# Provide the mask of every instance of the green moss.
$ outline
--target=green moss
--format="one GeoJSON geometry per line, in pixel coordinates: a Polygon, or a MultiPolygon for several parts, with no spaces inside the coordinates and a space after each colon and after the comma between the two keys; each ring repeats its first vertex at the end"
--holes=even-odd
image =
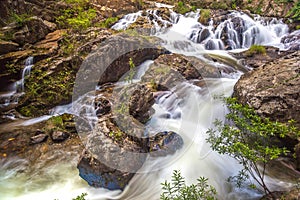
{"type": "Polygon", "coordinates": [[[212,9],[216,9],[227,10],[228,9],[228,5],[227,4],[223,2],[219,2],[213,1],[210,6],[212,9]]]}
{"type": "Polygon", "coordinates": [[[176,6],[175,5],[174,11],[181,14],[184,14],[191,11],[195,11],[196,9],[196,7],[194,6],[190,6],[181,1],[179,1],[176,6]]]}
{"type": "Polygon", "coordinates": [[[70,28],[76,31],[79,31],[84,30],[92,26],[92,21],[97,15],[96,10],[92,8],[87,0],[65,0],[65,2],[69,4],[69,8],[60,11],[61,15],[56,18],[57,23],[59,24],[60,28],[70,28]]]}
{"type": "Polygon", "coordinates": [[[297,30],[299,30],[300,29],[300,25],[298,25],[294,28],[297,30]]]}
{"type": "Polygon", "coordinates": [[[210,13],[211,14],[209,9],[202,9],[200,12],[200,16],[199,21],[200,23],[205,24],[207,23],[210,17],[210,13]]]}
{"type": "Polygon", "coordinates": [[[118,131],[110,131],[109,133],[109,137],[110,137],[115,140],[120,141],[123,137],[124,135],[122,131],[120,130],[116,130],[118,131]]]}
{"type": "Polygon", "coordinates": [[[247,56],[252,56],[256,54],[260,54],[265,55],[266,53],[266,48],[264,46],[258,45],[252,45],[246,53],[247,56]]]}
{"type": "Polygon", "coordinates": [[[64,127],[63,124],[63,120],[61,116],[55,116],[51,118],[50,118],[48,122],[50,124],[55,127],[59,128],[63,128],[64,127]]]}
{"type": "Polygon", "coordinates": [[[116,23],[119,19],[118,17],[110,17],[108,18],[99,24],[98,26],[106,28],[109,28],[116,23]]]}
{"type": "Polygon", "coordinates": [[[38,108],[36,108],[36,107],[32,105],[27,105],[29,106],[22,107],[19,111],[23,116],[28,117],[35,115],[33,114],[37,112],[38,112],[38,108]]]}

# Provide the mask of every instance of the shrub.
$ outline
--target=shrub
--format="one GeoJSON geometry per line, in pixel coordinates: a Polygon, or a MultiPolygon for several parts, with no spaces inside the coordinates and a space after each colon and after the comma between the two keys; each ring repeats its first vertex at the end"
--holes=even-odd
{"type": "MultiPolygon", "coordinates": [[[[292,119],[287,125],[277,122],[273,122],[266,118],[263,119],[257,115],[253,109],[238,103],[236,98],[228,98],[224,100],[231,112],[225,116],[229,123],[223,124],[219,119],[214,122],[216,128],[207,130],[209,136],[207,140],[210,144],[213,150],[214,150],[221,154],[226,154],[236,159],[239,163],[243,165],[244,169],[240,171],[238,175],[230,178],[230,180],[235,180],[239,187],[250,175],[263,189],[266,194],[270,194],[271,192],[265,183],[265,172],[267,164],[272,160],[277,159],[279,156],[287,154],[286,148],[281,148],[272,144],[271,140],[275,137],[283,138],[288,134],[294,134],[299,135],[299,131],[294,127],[292,119]]],[[[251,186],[255,186],[252,183],[251,186]]]]}
{"type": "Polygon", "coordinates": [[[198,181],[196,185],[193,184],[188,186],[185,182],[184,178],[181,175],[180,171],[174,170],[172,178],[172,182],[170,183],[166,181],[165,182],[161,184],[163,192],[161,194],[160,199],[163,200],[215,200],[216,198],[216,192],[215,188],[207,184],[208,179],[201,177],[196,181],[198,181]]]}

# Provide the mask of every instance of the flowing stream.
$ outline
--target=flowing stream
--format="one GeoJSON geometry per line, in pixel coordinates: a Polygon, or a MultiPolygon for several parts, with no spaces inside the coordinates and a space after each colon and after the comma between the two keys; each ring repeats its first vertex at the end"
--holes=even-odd
{"type": "MultiPolygon", "coordinates": [[[[156,112],[147,126],[156,131],[172,130],[181,135],[184,141],[184,147],[175,154],[162,158],[149,158],[122,193],[118,191],[111,191],[89,187],[86,182],[80,179],[76,165],[78,156],[70,157],[65,164],[46,166],[38,172],[29,172],[27,160],[13,159],[0,161],[0,199],[25,199],[47,199],[51,200],[58,199],[71,199],[84,192],[88,193],[87,199],[95,199],[158,200],[162,189],[160,184],[166,180],[170,181],[173,170],[180,170],[188,183],[195,183],[198,176],[203,176],[209,179],[209,183],[217,189],[219,199],[258,199],[262,194],[258,191],[245,188],[237,188],[226,181],[228,177],[237,173],[241,167],[236,161],[229,157],[213,152],[205,141],[207,129],[211,127],[215,118],[223,119],[227,111],[221,102],[214,97],[218,95],[231,96],[235,84],[242,72],[229,73],[218,78],[204,78],[204,87],[197,87],[187,82],[183,83],[169,92],[162,93],[156,100],[154,107],[156,112]]],[[[161,18],[153,11],[147,11],[153,16],[152,21],[156,26],[155,35],[163,40],[163,44],[169,51],[196,57],[218,67],[223,64],[206,60],[203,55],[207,52],[224,56],[229,59],[233,59],[224,49],[236,49],[247,48],[253,44],[270,45],[285,48],[279,41],[288,31],[287,26],[282,21],[274,19],[267,22],[258,17],[253,19],[245,14],[237,12],[231,13],[228,19],[216,26],[212,20],[207,27],[198,22],[199,12],[183,16],[172,12],[170,20],[166,21],[161,18]],[[243,35],[239,38],[233,23],[236,18],[243,21],[243,35]],[[225,28],[229,34],[226,44],[221,40],[222,32],[225,28]],[[173,25],[166,31],[160,32],[164,25],[169,24],[173,25]]],[[[139,12],[126,16],[113,26],[114,29],[125,29],[143,13],[139,12]]],[[[285,188],[292,184],[267,176],[267,182],[272,189],[285,188]]],[[[135,82],[146,72],[147,68],[153,61],[147,61],[141,65],[135,78],[135,82]]],[[[70,111],[71,107],[69,106],[57,107],[52,114],[70,111]]],[[[40,120],[49,119],[48,115],[40,120]]],[[[30,71],[24,70],[24,76],[30,71]]]]}

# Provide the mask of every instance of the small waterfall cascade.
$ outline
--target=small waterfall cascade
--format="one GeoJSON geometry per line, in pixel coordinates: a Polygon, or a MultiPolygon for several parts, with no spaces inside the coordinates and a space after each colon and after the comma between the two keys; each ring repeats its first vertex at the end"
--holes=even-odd
{"type": "Polygon", "coordinates": [[[119,21],[119,22],[115,24],[110,28],[117,30],[123,30],[129,27],[129,25],[135,22],[138,18],[138,17],[142,15],[142,11],[138,11],[140,12],[133,13],[126,15],[120,20],[119,21]]]}
{"type": "Polygon", "coordinates": [[[28,57],[25,61],[25,66],[22,72],[22,79],[20,81],[21,92],[24,92],[25,91],[24,86],[26,76],[29,76],[31,72],[31,69],[33,65],[34,58],[32,56],[28,57]]]}
{"type": "Polygon", "coordinates": [[[24,91],[24,83],[26,76],[29,76],[31,71],[32,65],[33,67],[33,62],[34,58],[31,56],[26,59],[24,64],[24,68],[22,71],[22,76],[21,80],[18,81],[11,84],[10,84],[9,88],[9,92],[3,93],[5,94],[0,94],[0,108],[6,108],[4,107],[10,108],[8,107],[14,106],[18,104],[18,100],[24,91]]]}
{"type": "MultiPolygon", "coordinates": [[[[226,16],[226,20],[223,21],[211,19],[207,25],[202,24],[198,21],[201,11],[187,13],[186,15],[181,15],[176,13],[170,9],[170,15],[168,20],[160,18],[158,10],[148,10],[146,16],[150,23],[155,25],[156,34],[160,29],[164,29],[172,25],[181,24],[180,29],[185,32],[184,36],[195,43],[201,43],[206,50],[223,50],[242,49],[249,48],[252,44],[268,45],[278,47],[283,49],[284,45],[281,42],[281,38],[288,33],[288,27],[282,20],[274,18],[265,18],[258,16],[252,18],[243,12],[233,11],[226,16]],[[187,19],[194,19],[191,27],[185,23],[187,19]]],[[[127,28],[130,23],[134,23],[139,17],[132,17],[133,14],[127,15],[111,28],[118,30],[127,28]],[[131,18],[125,24],[124,22],[127,18],[131,18]]],[[[139,15],[140,18],[143,15],[139,15]]]]}

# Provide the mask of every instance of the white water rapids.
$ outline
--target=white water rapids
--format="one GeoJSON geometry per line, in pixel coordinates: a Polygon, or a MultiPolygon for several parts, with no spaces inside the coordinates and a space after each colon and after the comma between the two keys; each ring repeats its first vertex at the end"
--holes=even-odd
{"type": "MultiPolygon", "coordinates": [[[[92,188],[78,176],[76,165],[78,157],[72,157],[64,164],[59,164],[45,167],[39,171],[27,173],[28,166],[26,161],[15,159],[0,161],[0,200],[9,200],[13,199],[28,200],[38,199],[49,200],[59,199],[64,200],[71,199],[84,192],[88,193],[87,199],[93,199],[97,200],[106,199],[141,200],[158,200],[161,192],[161,183],[166,180],[170,181],[173,170],[180,170],[188,183],[195,183],[198,176],[203,176],[209,179],[209,183],[217,189],[219,199],[229,200],[238,199],[257,199],[261,196],[259,192],[245,188],[238,189],[226,181],[228,177],[237,173],[241,167],[231,158],[213,152],[205,140],[205,133],[211,126],[215,118],[223,119],[227,109],[213,96],[218,95],[230,96],[237,79],[241,73],[227,74],[226,78],[211,79],[205,78],[206,87],[200,88],[187,83],[182,83],[176,93],[167,93],[158,99],[154,107],[155,113],[148,126],[158,130],[171,130],[181,135],[186,145],[174,155],[162,158],[148,159],[140,171],[133,178],[123,192],[92,188]],[[148,173],[142,173],[146,171],[153,171],[148,173]]],[[[201,42],[197,42],[198,35],[204,26],[197,22],[198,13],[186,17],[173,13],[170,23],[174,25],[166,32],[155,32],[164,42],[164,46],[170,51],[204,59],[203,54],[207,52],[206,45],[211,41],[216,49],[222,50],[224,45],[220,43],[220,29],[226,26],[230,27],[230,19],[223,23],[213,30],[213,21],[208,28],[210,36],[201,42]]],[[[274,20],[264,25],[261,19],[254,20],[244,14],[234,13],[244,19],[247,29],[242,43],[238,43],[233,30],[231,39],[236,48],[245,48],[255,43],[277,46],[281,47],[280,39],[287,31],[287,26],[279,20],[274,20]]],[[[134,22],[141,12],[124,17],[114,28],[119,29],[127,28],[129,24],[134,22]]],[[[267,182],[272,189],[285,188],[291,184],[267,177],[267,182]]],[[[218,54],[227,55],[227,51],[209,51],[218,54]]],[[[142,75],[146,70],[144,64],[138,76],[142,75]]],[[[210,63],[217,66],[221,63],[210,63]]]]}

